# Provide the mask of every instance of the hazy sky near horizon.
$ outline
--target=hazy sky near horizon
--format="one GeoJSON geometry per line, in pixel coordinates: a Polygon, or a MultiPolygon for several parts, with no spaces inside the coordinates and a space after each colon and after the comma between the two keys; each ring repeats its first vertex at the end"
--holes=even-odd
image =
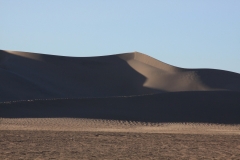
{"type": "Polygon", "coordinates": [[[227,70],[240,73],[240,0],[131,0],[91,0],[87,1],[81,0],[42,0],[38,1],[28,0],[0,0],[0,49],[5,50],[11,50],[33,52],[58,55],[84,57],[106,55],[137,51],[147,54],[159,60],[172,65],[187,68],[213,68],[227,70]]]}

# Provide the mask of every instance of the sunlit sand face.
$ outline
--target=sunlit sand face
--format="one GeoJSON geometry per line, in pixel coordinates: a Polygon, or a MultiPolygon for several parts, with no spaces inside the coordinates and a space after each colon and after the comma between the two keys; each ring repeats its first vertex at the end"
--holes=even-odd
{"type": "Polygon", "coordinates": [[[185,69],[183,69],[169,65],[147,56],[136,52],[135,54],[134,52],[134,57],[130,59],[127,59],[125,55],[120,55],[119,57],[123,59],[135,70],[146,78],[146,80],[143,85],[145,87],[153,89],[158,89],[160,90],[169,92],[178,91],[205,90],[215,90],[203,84],[197,74],[193,71],[188,71],[185,69]]]}

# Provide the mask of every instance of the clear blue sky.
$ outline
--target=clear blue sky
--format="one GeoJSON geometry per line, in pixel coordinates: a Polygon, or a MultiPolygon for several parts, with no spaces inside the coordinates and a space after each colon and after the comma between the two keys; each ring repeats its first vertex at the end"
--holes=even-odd
{"type": "Polygon", "coordinates": [[[105,55],[137,51],[147,54],[159,60],[176,66],[188,68],[214,68],[232,71],[240,73],[240,0],[0,0],[0,49],[5,50],[14,50],[58,55],[84,57],[105,55]]]}

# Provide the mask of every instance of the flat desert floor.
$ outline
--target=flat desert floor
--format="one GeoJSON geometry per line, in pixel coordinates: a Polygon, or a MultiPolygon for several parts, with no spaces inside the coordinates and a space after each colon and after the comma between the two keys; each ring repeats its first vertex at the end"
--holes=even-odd
{"type": "Polygon", "coordinates": [[[90,119],[58,118],[14,118],[0,118],[0,159],[64,159],[240,159],[240,125],[228,125],[196,123],[146,123],[130,121],[121,121],[90,119]]]}

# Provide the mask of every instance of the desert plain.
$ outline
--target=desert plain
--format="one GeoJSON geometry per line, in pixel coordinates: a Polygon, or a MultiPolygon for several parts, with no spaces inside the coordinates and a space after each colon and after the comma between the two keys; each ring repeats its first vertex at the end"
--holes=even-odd
{"type": "Polygon", "coordinates": [[[228,71],[213,69],[189,69],[172,66],[141,53],[137,52],[95,57],[67,57],[24,52],[0,50],[0,57],[0,142],[0,159],[108,159],[240,159],[240,74],[228,71]]]}

